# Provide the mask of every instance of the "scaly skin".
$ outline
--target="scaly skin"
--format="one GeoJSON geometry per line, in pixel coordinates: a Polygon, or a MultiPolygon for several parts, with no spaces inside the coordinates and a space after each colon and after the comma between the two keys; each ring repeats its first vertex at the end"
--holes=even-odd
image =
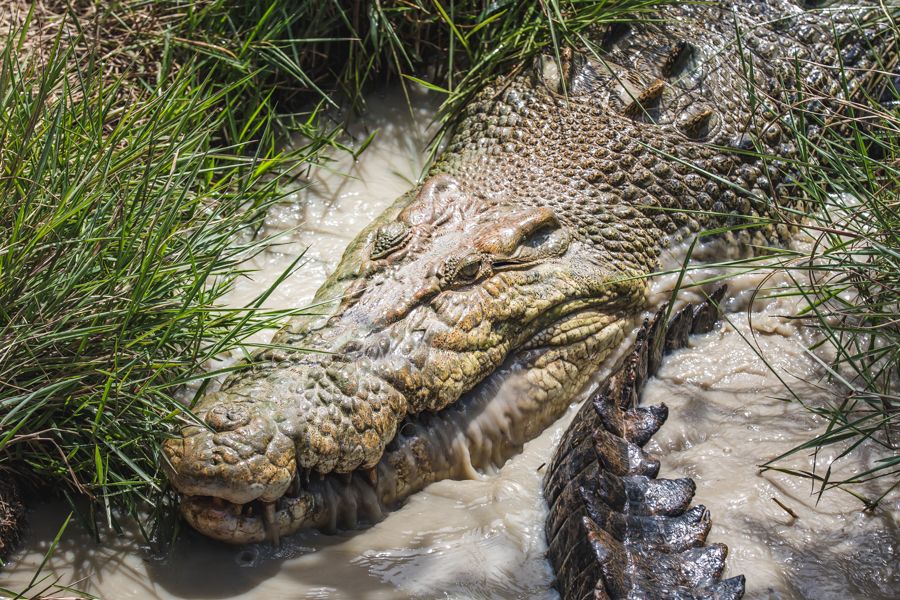
{"type": "Polygon", "coordinates": [[[645,383],[654,375],[665,355],[686,346],[690,334],[711,332],[718,318],[718,307],[726,291],[723,286],[702,303],[681,308],[667,324],[665,306],[639,330],[635,344],[620,368],[586,401],[563,436],[544,478],[543,491],[550,510],[544,526],[548,544],[547,556],[557,574],[556,586],[564,600],[642,598],[739,600],[744,594],[744,576],[721,580],[728,548],[723,544],[704,545],[711,526],[710,514],[702,505],[690,508],[696,485],[689,479],[656,479],[661,464],[641,449],[665,421],[668,413],[665,405],[642,407],[640,401],[645,383]]]}
{"type": "MultiPolygon", "coordinates": [[[[164,447],[171,481],[185,496],[218,498],[215,511],[203,499],[186,502],[188,521],[209,535],[237,543],[255,539],[234,526],[235,505],[262,500],[267,520],[287,521],[283,534],[306,524],[298,503],[297,473],[348,473],[375,469],[404,419],[444,410],[503,365],[515,364],[523,372],[523,401],[545,405],[542,415],[559,416],[595,369],[623,339],[648,299],[646,276],[656,270],[661,250],[703,229],[761,218],[779,222],[731,236],[733,243],[747,244],[786,238],[791,220],[782,215],[780,174],[732,148],[749,147],[790,158],[796,152],[783,138],[776,114],[798,76],[828,99],[842,92],[833,68],[838,62],[830,20],[782,0],[747,0],[723,5],[685,5],[660,9],[660,23],[611,28],[595,34],[603,57],[566,49],[560,63],[543,56],[533,66],[488,87],[469,105],[447,149],[419,187],[407,193],[356,238],[316,297],[326,316],[294,319],[273,340],[295,350],[265,350],[252,364],[202,400],[196,410],[208,427],[190,426],[164,447]],[[747,98],[750,84],[757,88],[753,102],[747,98]]],[[[872,49],[858,38],[842,40],[845,65],[851,68],[871,66],[872,49]]],[[[837,15],[837,29],[847,26],[851,12],[837,15]]]]}

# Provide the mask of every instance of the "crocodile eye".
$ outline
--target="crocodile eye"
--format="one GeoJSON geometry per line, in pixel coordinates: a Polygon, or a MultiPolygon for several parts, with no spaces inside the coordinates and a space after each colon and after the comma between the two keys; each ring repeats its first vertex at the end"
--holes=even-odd
{"type": "Polygon", "coordinates": [[[373,260],[385,257],[401,247],[405,244],[410,236],[411,231],[409,227],[406,223],[399,221],[394,221],[380,228],[376,233],[373,247],[370,256],[373,260]]]}
{"type": "Polygon", "coordinates": [[[460,283],[465,283],[470,282],[478,276],[481,270],[481,258],[476,256],[471,256],[461,263],[457,269],[454,278],[455,282],[460,283]]]}

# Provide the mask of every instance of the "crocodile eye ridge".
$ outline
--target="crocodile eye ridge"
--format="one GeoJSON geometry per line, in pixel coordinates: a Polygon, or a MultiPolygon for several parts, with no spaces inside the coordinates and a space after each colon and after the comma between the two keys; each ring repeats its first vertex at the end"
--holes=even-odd
{"type": "Polygon", "coordinates": [[[370,258],[374,260],[382,258],[390,254],[404,245],[410,237],[411,231],[410,227],[405,223],[401,221],[394,221],[379,228],[375,235],[373,247],[371,251],[370,258]]]}

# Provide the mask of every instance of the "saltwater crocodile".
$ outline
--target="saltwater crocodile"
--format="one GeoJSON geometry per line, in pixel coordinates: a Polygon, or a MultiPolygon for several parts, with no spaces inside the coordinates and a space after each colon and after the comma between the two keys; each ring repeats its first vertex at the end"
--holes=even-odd
{"type": "Polygon", "coordinates": [[[436,479],[468,476],[472,469],[499,464],[560,415],[591,376],[633,330],[648,302],[647,276],[657,269],[662,250],[710,228],[751,224],[725,236],[731,243],[746,245],[783,240],[791,234],[793,214],[778,166],[756,159],[758,152],[792,158],[797,150],[782,132],[783,105],[799,102],[798,87],[814,90],[820,113],[834,109],[829,100],[852,94],[887,46],[879,30],[865,25],[870,5],[858,4],[823,14],[786,0],[742,0],[661,7],[655,18],[606,26],[590,33],[593,49],[571,48],[538,57],[531,68],[519,69],[486,88],[467,106],[446,149],[418,187],[403,196],[358,236],[315,298],[323,316],[293,319],[253,361],[195,407],[204,425],[191,425],[164,447],[171,482],[183,495],[182,512],[191,526],[217,539],[239,543],[276,539],[304,527],[351,527],[378,519],[381,513],[436,479]]]}

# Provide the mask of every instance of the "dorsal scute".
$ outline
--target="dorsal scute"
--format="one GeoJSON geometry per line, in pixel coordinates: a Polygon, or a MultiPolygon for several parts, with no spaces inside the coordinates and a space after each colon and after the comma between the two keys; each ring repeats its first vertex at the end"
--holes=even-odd
{"type": "MultiPolygon", "coordinates": [[[[829,69],[808,66],[809,58],[818,52],[826,63],[836,63],[839,50],[835,46],[828,18],[809,12],[802,2],[786,0],[763,0],[738,6],[719,3],[661,8],[659,18],[631,24],[613,23],[593,36],[594,43],[590,48],[566,49],[564,84],[559,84],[552,90],[580,102],[588,102],[603,109],[604,113],[667,130],[673,135],[696,141],[726,145],[737,133],[755,129],[773,131],[771,113],[783,113],[792,100],[783,93],[795,85],[805,85],[831,97],[839,95],[839,78],[829,69]],[[762,110],[743,99],[757,94],[762,110]],[[799,71],[803,73],[801,81],[794,82],[799,71]]],[[[846,43],[861,54],[858,42],[846,43]]]]}

